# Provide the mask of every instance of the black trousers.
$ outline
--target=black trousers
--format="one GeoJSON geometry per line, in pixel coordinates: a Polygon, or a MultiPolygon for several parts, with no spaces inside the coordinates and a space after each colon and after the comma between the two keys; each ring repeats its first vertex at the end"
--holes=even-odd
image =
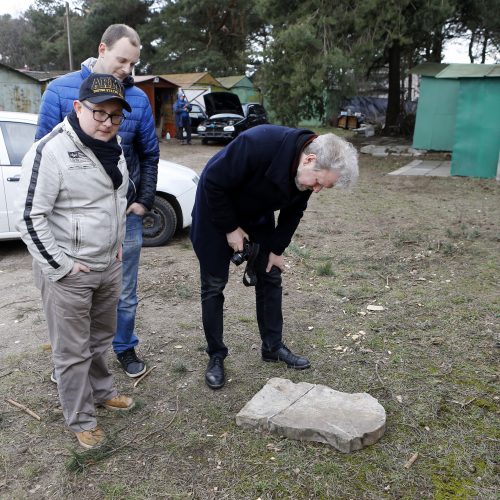
{"type": "MultiPolygon", "coordinates": [[[[186,132],[186,136],[185,140],[189,143],[191,143],[191,128],[190,117],[188,116],[182,118],[182,130],[186,132]]],[[[181,140],[184,140],[184,135],[182,131],[181,134],[181,140]]]]}
{"type": "MultiPolygon", "coordinates": [[[[281,270],[275,266],[267,274],[268,253],[260,251],[255,262],[255,269],[258,281],[255,287],[257,320],[263,348],[271,351],[281,347],[283,322],[282,309],[282,285],[281,270]]],[[[223,321],[224,289],[227,283],[227,278],[212,275],[200,266],[201,288],[202,319],[207,345],[206,351],[211,356],[216,355],[226,358],[228,350],[223,340],[223,321]]]]}

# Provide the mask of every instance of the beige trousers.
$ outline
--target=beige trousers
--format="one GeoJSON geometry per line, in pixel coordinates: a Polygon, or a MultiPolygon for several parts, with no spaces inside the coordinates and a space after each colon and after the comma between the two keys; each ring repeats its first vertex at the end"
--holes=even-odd
{"type": "Polygon", "coordinates": [[[107,270],[100,272],[79,272],[54,282],[49,281],[42,273],[37,263],[33,264],[36,285],[40,288],[47,322],[60,400],[65,420],[69,428],[75,432],[92,429],[96,426],[95,403],[101,403],[116,396],[111,373],[108,368],[106,360],[106,353],[110,346],[115,333],[118,301],[121,289],[121,263],[117,259],[107,270]]]}

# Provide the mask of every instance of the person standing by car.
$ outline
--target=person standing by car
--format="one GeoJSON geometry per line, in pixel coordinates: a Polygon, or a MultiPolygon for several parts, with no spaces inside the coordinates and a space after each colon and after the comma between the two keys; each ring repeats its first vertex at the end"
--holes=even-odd
{"type": "Polygon", "coordinates": [[[123,274],[122,291],[118,305],[118,316],[116,333],[113,342],[113,348],[122,367],[129,377],[138,377],[146,371],[146,364],[136,356],[135,348],[139,341],[135,333],[135,321],[137,305],[137,284],[140,255],[142,244],[142,222],[145,212],[152,208],[154,200],[156,187],[159,155],[159,147],[151,108],[146,94],[134,85],[131,73],[140,56],[140,40],[137,32],[125,24],[114,24],[107,28],[98,47],[98,57],[88,59],[82,63],[81,70],[62,76],[51,82],[43,96],[40,110],[36,139],[40,139],[54,128],[72,110],[73,100],[77,98],[79,86],[83,80],[93,73],[106,73],[114,76],[124,84],[125,96],[133,109],[120,127],[118,133],[122,139],[122,145],[130,178],[127,196],[128,203],[127,212],[126,233],[123,249],[123,274]]]}
{"type": "Polygon", "coordinates": [[[189,114],[193,106],[188,102],[186,97],[184,94],[180,94],[177,100],[174,105],[174,111],[176,118],[176,122],[178,137],[182,144],[186,144],[191,145],[191,127],[190,118],[189,114]],[[184,139],[184,131],[186,134],[186,139],[184,139]]]}
{"type": "Polygon", "coordinates": [[[32,256],[35,283],[40,290],[47,323],[60,401],[67,426],[74,432],[80,444],[86,448],[97,447],[104,439],[104,432],[96,425],[95,402],[111,410],[130,410],[134,403],[130,397],[119,395],[113,385],[113,379],[106,362],[106,354],[115,333],[118,301],[121,288],[121,256],[125,229],[128,181],[128,172],[122,149],[116,137],[119,126],[124,120],[123,110],[132,111],[124,96],[124,87],[114,76],[94,73],[83,81],[73,111],[45,137],[34,144],[23,159],[17,211],[18,229],[32,256]]]}
{"type": "Polygon", "coordinates": [[[271,125],[260,125],[241,133],[227,146],[211,158],[203,170],[198,184],[190,237],[200,265],[202,320],[210,358],[205,374],[206,384],[213,389],[220,389],[225,383],[224,360],[229,352],[223,340],[223,291],[227,283],[230,258],[246,256],[248,263],[245,279],[250,275],[248,266],[252,266],[253,283],[249,280],[244,284],[255,284],[257,322],[262,343],[261,355],[264,362],[284,362],[289,368],[306,369],[311,365],[307,358],[293,353],[282,341],[283,318],[282,313],[282,272],[284,268],[283,252],[287,248],[307,206],[310,195],[334,186],[346,187],[356,180],[358,173],[357,153],[354,147],[346,141],[332,134],[317,136],[310,131],[271,125]],[[255,245],[252,250],[242,254],[233,254],[249,247],[249,242],[255,245]],[[274,212],[280,210],[276,225],[274,212]]]}

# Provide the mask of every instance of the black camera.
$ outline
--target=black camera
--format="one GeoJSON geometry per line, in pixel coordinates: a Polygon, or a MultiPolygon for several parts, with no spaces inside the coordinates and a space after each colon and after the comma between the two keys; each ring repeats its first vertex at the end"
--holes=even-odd
{"type": "Polygon", "coordinates": [[[259,244],[251,242],[245,238],[244,240],[243,251],[235,251],[231,258],[231,262],[237,266],[241,265],[245,261],[253,261],[257,255],[259,250],[259,244]]]}
{"type": "Polygon", "coordinates": [[[257,276],[254,267],[255,261],[259,252],[260,246],[258,243],[250,242],[248,239],[244,238],[243,251],[235,251],[230,260],[237,266],[241,265],[245,261],[247,261],[247,265],[243,277],[243,283],[247,286],[255,286],[257,282],[257,276]]]}

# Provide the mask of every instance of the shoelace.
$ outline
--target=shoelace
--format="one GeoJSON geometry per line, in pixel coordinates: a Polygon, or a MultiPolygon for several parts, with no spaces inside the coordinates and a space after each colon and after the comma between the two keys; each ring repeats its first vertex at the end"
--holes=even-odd
{"type": "Polygon", "coordinates": [[[221,366],[223,365],[223,361],[219,356],[218,358],[217,356],[212,359],[210,364],[210,368],[212,368],[216,366],[221,366]]]}
{"type": "Polygon", "coordinates": [[[300,356],[299,356],[295,354],[284,344],[282,344],[282,348],[286,351],[288,355],[294,363],[300,359],[300,356]]]}
{"type": "Polygon", "coordinates": [[[134,351],[132,350],[128,350],[130,351],[125,351],[125,352],[122,359],[127,364],[139,362],[139,361],[134,351]]]}

